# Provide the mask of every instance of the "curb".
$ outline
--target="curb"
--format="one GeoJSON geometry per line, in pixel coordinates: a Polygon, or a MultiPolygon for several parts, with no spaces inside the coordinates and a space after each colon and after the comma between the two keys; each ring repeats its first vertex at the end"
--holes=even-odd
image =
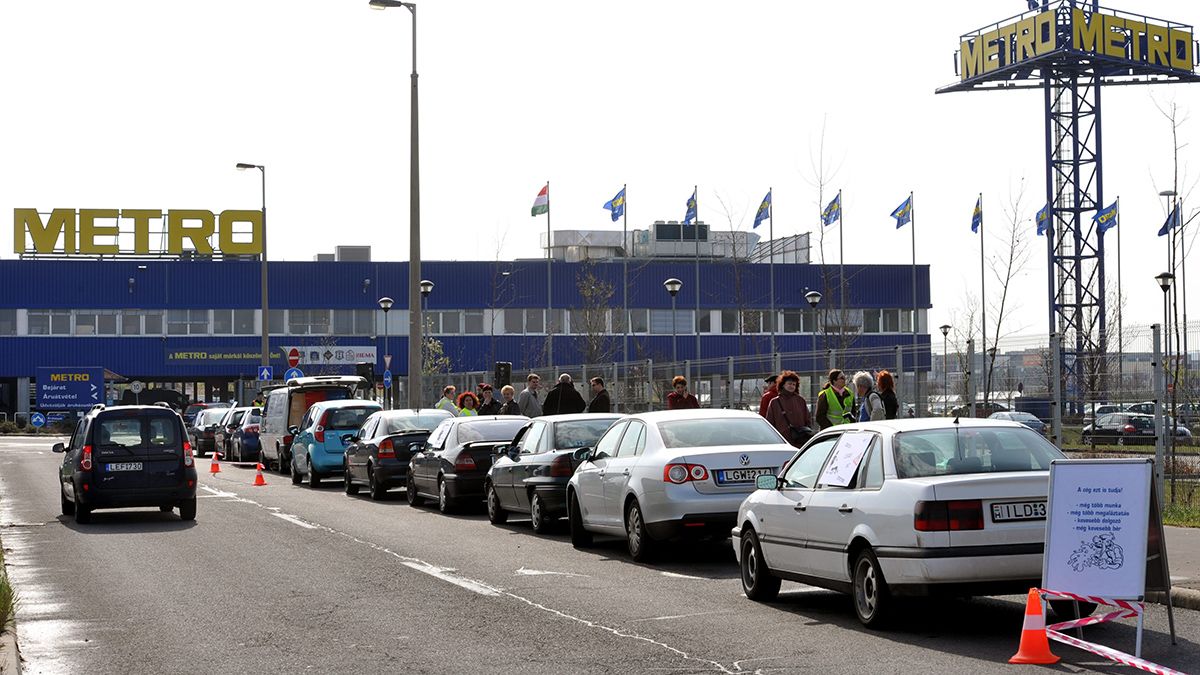
{"type": "Polygon", "coordinates": [[[0,636],[0,675],[19,675],[21,671],[19,650],[17,644],[15,634],[15,624],[11,624],[0,636]]]}
{"type": "MultiPolygon", "coordinates": [[[[1200,611],[1200,590],[1188,588],[1173,587],[1170,592],[1171,601],[1172,607],[1200,611]]],[[[1150,592],[1146,594],[1146,601],[1164,605],[1166,604],[1166,594],[1162,592],[1150,592]]]]}

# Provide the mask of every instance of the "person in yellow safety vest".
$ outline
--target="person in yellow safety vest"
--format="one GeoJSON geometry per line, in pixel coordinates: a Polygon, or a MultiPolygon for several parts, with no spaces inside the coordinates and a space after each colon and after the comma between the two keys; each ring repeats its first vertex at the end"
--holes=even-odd
{"type": "Polygon", "coordinates": [[[822,429],[841,424],[851,423],[855,421],[853,413],[854,403],[854,393],[846,387],[846,375],[840,370],[834,369],[829,371],[827,384],[818,397],[815,418],[816,423],[822,429]]]}

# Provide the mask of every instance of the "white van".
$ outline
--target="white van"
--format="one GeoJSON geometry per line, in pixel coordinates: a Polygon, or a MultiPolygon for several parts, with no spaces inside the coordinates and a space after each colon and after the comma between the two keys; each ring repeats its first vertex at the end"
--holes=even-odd
{"type": "Polygon", "coordinates": [[[266,390],[260,433],[261,461],[265,468],[278,470],[282,473],[289,473],[291,465],[290,453],[293,437],[288,428],[299,424],[307,411],[313,404],[321,401],[359,398],[368,391],[369,384],[365,378],[354,376],[316,376],[291,379],[283,386],[266,390]]]}

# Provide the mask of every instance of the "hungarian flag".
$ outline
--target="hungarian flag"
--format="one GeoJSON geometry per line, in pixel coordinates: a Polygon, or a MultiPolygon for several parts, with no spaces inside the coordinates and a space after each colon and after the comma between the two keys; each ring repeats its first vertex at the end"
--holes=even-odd
{"type": "Polygon", "coordinates": [[[537,196],[531,210],[531,215],[535,216],[548,213],[549,207],[548,188],[548,184],[543,187],[537,196]]]}

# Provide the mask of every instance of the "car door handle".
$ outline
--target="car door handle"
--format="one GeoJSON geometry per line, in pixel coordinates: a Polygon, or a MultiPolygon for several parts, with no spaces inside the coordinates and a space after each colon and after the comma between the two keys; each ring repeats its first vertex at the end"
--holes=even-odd
{"type": "Polygon", "coordinates": [[[630,470],[628,469],[624,469],[626,470],[623,470],[622,474],[626,476],[630,475],[630,470]]]}
{"type": "Polygon", "coordinates": [[[802,504],[798,504],[794,506],[794,510],[797,511],[806,511],[807,507],[806,505],[802,504]]]}
{"type": "Polygon", "coordinates": [[[599,476],[603,477],[606,473],[606,471],[604,470],[600,470],[598,473],[599,476]]]}
{"type": "Polygon", "coordinates": [[[853,508],[845,504],[843,504],[838,510],[842,513],[849,513],[853,511],[853,508]]]}

